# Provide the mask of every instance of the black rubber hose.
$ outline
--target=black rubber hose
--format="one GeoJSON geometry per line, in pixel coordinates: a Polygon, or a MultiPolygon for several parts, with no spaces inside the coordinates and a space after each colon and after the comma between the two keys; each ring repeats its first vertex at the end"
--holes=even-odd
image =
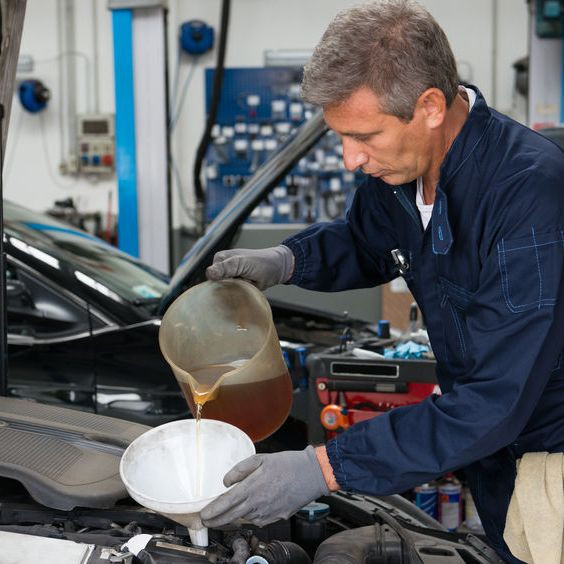
{"type": "Polygon", "coordinates": [[[311,564],[311,559],[302,547],[292,542],[276,541],[272,541],[271,543],[255,551],[255,555],[261,556],[267,560],[269,564],[311,564]]]}
{"type": "Polygon", "coordinates": [[[143,549],[137,554],[136,558],[139,563],[143,564],[156,564],[157,561],[154,558],[149,552],[144,549],[143,549]]]}
{"type": "Polygon", "coordinates": [[[223,80],[225,55],[229,22],[230,4],[230,0],[223,0],[221,14],[220,34],[219,38],[217,60],[214,78],[210,108],[205,128],[196,153],[193,171],[193,178],[196,201],[202,205],[205,201],[205,195],[200,178],[202,165],[208,147],[211,139],[211,131],[216,121],[221,94],[223,80]]]}
{"type": "Polygon", "coordinates": [[[370,526],[362,528],[343,531],[330,537],[319,546],[316,552],[314,560],[314,564],[356,564],[364,562],[368,551],[368,547],[374,542],[374,526],[370,526]]]}
{"type": "Polygon", "coordinates": [[[360,564],[366,562],[384,562],[388,564],[405,564],[413,561],[404,559],[401,541],[396,532],[388,527],[382,527],[377,524],[364,527],[342,531],[326,539],[317,549],[314,559],[314,564],[360,564]]]}
{"type": "Polygon", "coordinates": [[[249,543],[240,535],[235,537],[231,544],[233,551],[233,555],[229,562],[233,564],[245,564],[247,560],[250,556],[250,550],[249,543]]]}

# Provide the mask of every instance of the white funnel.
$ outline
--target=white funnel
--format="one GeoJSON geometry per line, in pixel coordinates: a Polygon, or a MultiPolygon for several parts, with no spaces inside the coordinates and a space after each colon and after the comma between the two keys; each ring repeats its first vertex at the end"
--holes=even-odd
{"type": "Polygon", "coordinates": [[[120,465],[120,475],[131,497],[143,506],[158,512],[187,527],[193,544],[203,546],[208,545],[208,532],[201,522],[199,513],[208,503],[227,490],[223,484],[223,477],[234,465],[255,453],[254,445],[248,436],[235,426],[219,421],[204,418],[200,422],[200,448],[198,453],[195,419],[172,422],[149,430],[132,442],[123,454],[120,465]]]}

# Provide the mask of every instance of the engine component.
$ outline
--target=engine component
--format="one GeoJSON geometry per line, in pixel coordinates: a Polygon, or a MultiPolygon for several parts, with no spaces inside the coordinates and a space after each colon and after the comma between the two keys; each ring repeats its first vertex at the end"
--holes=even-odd
{"type": "Polygon", "coordinates": [[[312,502],[301,509],[295,516],[294,527],[295,541],[306,550],[312,558],[315,553],[316,549],[327,536],[327,518],[330,513],[330,508],[328,504],[317,502],[312,502]]]}
{"type": "Polygon", "coordinates": [[[83,562],[90,556],[93,547],[87,545],[75,543],[65,540],[30,537],[26,537],[20,534],[8,532],[0,532],[0,541],[2,545],[2,550],[3,558],[9,561],[21,561],[23,546],[25,546],[24,552],[27,558],[43,558],[54,559],[55,557],[70,563],[78,563],[83,562]]]}
{"type": "Polygon", "coordinates": [[[247,563],[250,555],[250,547],[247,540],[243,536],[238,534],[234,538],[231,543],[231,546],[233,550],[233,555],[230,561],[234,564],[243,564],[247,563]]]}
{"type": "Polygon", "coordinates": [[[259,542],[254,551],[254,555],[263,557],[269,564],[311,564],[310,558],[302,547],[292,542],[274,541],[268,544],[259,542]]]}
{"type": "Polygon", "coordinates": [[[329,538],[320,545],[315,556],[314,564],[356,564],[360,562],[380,562],[388,564],[403,564],[409,562],[403,552],[401,540],[395,531],[389,526],[376,524],[358,529],[344,531],[329,538]]]}
{"type": "MultiPolygon", "coordinates": [[[[2,510],[0,514],[0,538],[4,532],[19,537],[26,535],[25,547],[32,547],[31,538],[38,541],[32,546],[43,546],[57,550],[65,547],[63,543],[41,543],[40,539],[74,541],[76,547],[90,546],[93,550],[89,559],[79,561],[91,564],[105,564],[109,562],[132,562],[131,540],[146,535],[151,537],[145,548],[139,551],[135,561],[144,564],[203,564],[211,562],[215,564],[305,564],[310,562],[296,543],[304,549],[310,550],[299,535],[298,517],[262,528],[227,530],[210,530],[210,546],[205,549],[189,544],[184,528],[155,513],[145,511],[137,506],[118,505],[108,510],[80,508],[67,512],[54,510],[25,500],[25,491],[14,481],[0,480],[2,495],[2,510]]],[[[408,563],[423,562],[430,564],[441,562],[484,564],[503,564],[493,551],[483,540],[471,534],[446,532],[439,523],[400,496],[376,498],[340,492],[323,498],[331,510],[331,517],[327,517],[327,541],[319,545],[323,538],[316,539],[311,554],[318,547],[314,563],[408,563]],[[350,553],[349,559],[342,559],[337,555],[350,553]],[[334,556],[335,560],[325,559],[334,556]]],[[[22,549],[20,541],[13,545],[15,550],[22,549]]],[[[3,556],[8,545],[2,541],[3,556]]],[[[41,553],[47,557],[50,553],[46,549],[41,553]]]]}
{"type": "Polygon", "coordinates": [[[63,410],[52,406],[35,404],[25,400],[4,397],[0,399],[0,414],[2,421],[0,428],[0,476],[14,479],[22,483],[37,502],[60,509],[69,510],[77,506],[110,507],[118,500],[126,497],[126,491],[118,472],[120,458],[129,443],[148,429],[144,426],[112,418],[71,410],[63,410]]]}

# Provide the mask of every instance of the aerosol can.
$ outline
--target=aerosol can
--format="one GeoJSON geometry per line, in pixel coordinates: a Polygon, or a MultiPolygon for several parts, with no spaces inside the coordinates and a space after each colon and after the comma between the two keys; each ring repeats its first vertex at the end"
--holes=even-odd
{"type": "Polygon", "coordinates": [[[415,505],[437,520],[437,502],[438,490],[436,482],[431,482],[420,485],[414,488],[415,500],[415,505]]]}
{"type": "Polygon", "coordinates": [[[449,473],[439,482],[438,489],[438,504],[439,520],[443,526],[450,531],[454,531],[461,525],[462,517],[462,488],[461,484],[453,474],[449,473]]]}

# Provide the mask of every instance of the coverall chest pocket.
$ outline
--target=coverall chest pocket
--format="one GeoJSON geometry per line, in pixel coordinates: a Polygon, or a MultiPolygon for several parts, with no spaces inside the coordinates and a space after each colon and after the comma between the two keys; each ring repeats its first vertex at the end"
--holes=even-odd
{"type": "Polygon", "coordinates": [[[452,365],[463,364],[468,352],[468,334],[466,320],[466,312],[473,296],[473,293],[459,285],[441,276],[439,279],[441,290],[441,309],[443,325],[445,353],[446,361],[452,365]]]}
{"type": "Polygon", "coordinates": [[[564,236],[562,231],[538,234],[532,226],[530,236],[509,240],[502,239],[497,245],[499,266],[501,276],[503,296],[507,307],[511,313],[520,313],[528,310],[554,306],[559,288],[564,251],[564,236]]]}

